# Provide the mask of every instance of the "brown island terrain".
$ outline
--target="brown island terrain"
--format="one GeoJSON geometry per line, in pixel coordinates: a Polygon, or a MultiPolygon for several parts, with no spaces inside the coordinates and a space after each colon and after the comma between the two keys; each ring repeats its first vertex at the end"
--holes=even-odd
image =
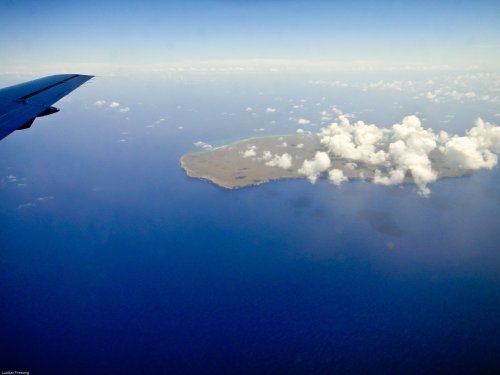
{"type": "MultiPolygon", "coordinates": [[[[313,134],[296,134],[284,136],[273,136],[249,139],[219,147],[211,148],[203,151],[187,153],[181,157],[180,163],[182,167],[190,177],[208,180],[223,188],[232,189],[261,184],[274,180],[297,178],[305,178],[305,174],[298,172],[305,160],[313,159],[317,151],[324,151],[324,147],[320,142],[319,137],[313,134]],[[289,157],[289,163],[285,160],[280,164],[276,158],[286,153],[289,157]]],[[[372,165],[329,155],[331,162],[330,168],[342,170],[344,176],[350,179],[373,179],[376,169],[385,172],[381,165],[372,165]]],[[[462,176],[471,172],[469,171],[453,168],[446,164],[444,155],[436,148],[430,155],[433,170],[437,172],[438,178],[462,176]]],[[[412,174],[408,172],[403,183],[413,183],[412,174]]]]}

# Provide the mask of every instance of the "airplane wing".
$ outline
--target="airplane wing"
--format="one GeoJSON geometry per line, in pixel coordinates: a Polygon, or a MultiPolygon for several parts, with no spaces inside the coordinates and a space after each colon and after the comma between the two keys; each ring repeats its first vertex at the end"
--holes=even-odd
{"type": "Polygon", "coordinates": [[[23,83],[5,88],[0,89],[0,140],[16,130],[26,129],[30,127],[36,118],[56,113],[60,110],[51,106],[53,104],[93,77],[88,75],[68,74],[50,76],[23,83]]]}

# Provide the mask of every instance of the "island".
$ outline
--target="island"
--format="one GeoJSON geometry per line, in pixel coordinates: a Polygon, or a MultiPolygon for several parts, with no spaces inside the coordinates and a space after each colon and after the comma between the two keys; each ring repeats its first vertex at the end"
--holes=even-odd
{"type": "MultiPolygon", "coordinates": [[[[212,147],[205,144],[205,150],[184,154],[180,160],[180,165],[190,177],[208,180],[223,188],[233,189],[262,184],[273,180],[303,178],[307,177],[301,169],[305,161],[314,158],[317,153],[325,148],[316,134],[307,133],[282,136],[272,136],[248,139],[238,142],[218,147],[212,147]]],[[[328,169],[340,171],[343,179],[363,179],[372,180],[378,172],[387,172],[383,166],[354,161],[329,154],[330,164],[328,169]]],[[[462,176],[471,172],[467,170],[453,168],[447,164],[444,155],[437,148],[429,154],[433,170],[437,172],[438,178],[462,176]]],[[[411,173],[407,173],[404,177],[403,183],[414,183],[411,173]]]]}

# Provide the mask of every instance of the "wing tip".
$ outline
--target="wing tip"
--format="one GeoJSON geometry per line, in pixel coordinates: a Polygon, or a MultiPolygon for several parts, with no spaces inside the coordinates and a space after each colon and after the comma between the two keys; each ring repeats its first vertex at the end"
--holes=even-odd
{"type": "Polygon", "coordinates": [[[88,79],[91,79],[95,77],[94,75],[77,74],[76,74],[77,76],[88,79]]]}

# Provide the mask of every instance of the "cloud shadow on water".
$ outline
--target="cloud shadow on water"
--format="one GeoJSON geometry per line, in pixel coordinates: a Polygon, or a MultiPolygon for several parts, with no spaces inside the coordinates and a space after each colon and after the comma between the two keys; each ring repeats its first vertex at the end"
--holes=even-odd
{"type": "Polygon", "coordinates": [[[367,209],[358,212],[358,217],[366,222],[377,232],[393,236],[400,237],[406,234],[406,233],[395,221],[392,215],[389,212],[367,209]]]}

